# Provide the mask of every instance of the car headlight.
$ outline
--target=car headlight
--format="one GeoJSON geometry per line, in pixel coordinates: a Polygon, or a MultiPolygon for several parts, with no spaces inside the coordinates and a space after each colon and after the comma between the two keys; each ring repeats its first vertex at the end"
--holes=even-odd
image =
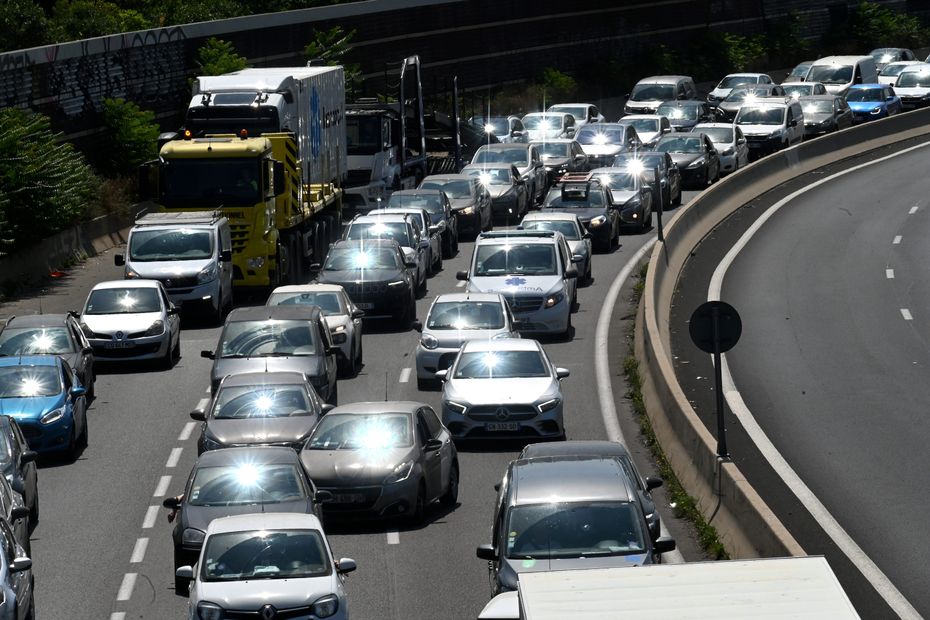
{"type": "Polygon", "coordinates": [[[467,409],[465,405],[452,401],[446,401],[445,406],[450,410],[454,412],[459,414],[464,415],[467,409]]]}
{"type": "Polygon", "coordinates": [[[439,343],[438,339],[433,336],[429,334],[423,334],[421,337],[421,343],[424,348],[430,350],[438,348],[439,343]]]}
{"type": "Polygon", "coordinates": [[[51,424],[60,420],[64,416],[66,407],[63,404],[62,406],[46,413],[40,418],[40,423],[46,425],[51,424]]]}
{"type": "Polygon", "coordinates": [[[705,164],[705,158],[703,157],[699,157],[688,165],[687,168],[690,169],[699,167],[705,164]]]}
{"type": "Polygon", "coordinates": [[[463,215],[471,215],[475,212],[475,208],[472,206],[468,206],[470,207],[466,207],[461,211],[463,215]]]}
{"type": "Polygon", "coordinates": [[[197,613],[200,620],[222,620],[224,615],[224,611],[222,607],[210,602],[203,601],[197,604],[197,613]]]}
{"type": "Polygon", "coordinates": [[[608,221],[606,215],[602,215],[592,218],[589,223],[589,226],[594,227],[598,227],[604,224],[608,221]]]}
{"type": "Polygon", "coordinates": [[[265,263],[265,257],[253,257],[252,258],[248,258],[246,262],[248,267],[252,269],[259,269],[263,267],[265,263]]]}
{"type": "Polygon", "coordinates": [[[384,484],[392,484],[401,482],[410,477],[414,466],[414,461],[412,458],[411,460],[403,462],[396,466],[392,472],[384,479],[384,484]]]}
{"type": "Polygon", "coordinates": [[[392,287],[400,286],[405,284],[405,280],[401,279],[401,280],[392,281],[387,283],[387,286],[392,287]]]}
{"type": "Polygon", "coordinates": [[[339,600],[336,594],[330,594],[316,600],[311,607],[311,613],[319,618],[325,618],[335,615],[339,608],[339,600]]]}
{"type": "Polygon", "coordinates": [[[731,146],[721,151],[721,155],[728,156],[728,155],[732,155],[734,152],[734,148],[731,146]]]}
{"type": "Polygon", "coordinates": [[[551,410],[559,406],[562,402],[560,398],[554,398],[545,401],[537,405],[537,410],[541,413],[551,410]]]}
{"type": "Polygon", "coordinates": [[[564,293],[560,292],[548,296],[545,302],[544,307],[548,309],[553,307],[560,303],[565,297],[564,293]]]}
{"type": "Polygon", "coordinates": [[[124,274],[126,279],[130,279],[139,278],[142,277],[136,272],[130,268],[127,267],[124,274]]]}
{"type": "Polygon", "coordinates": [[[871,114],[880,114],[882,111],[882,107],[881,106],[874,108],[871,112],[871,114]]]}
{"type": "Polygon", "coordinates": [[[144,332],[144,336],[154,336],[161,335],[164,331],[165,326],[163,321],[159,319],[152,323],[152,325],[144,332]]]}
{"type": "Polygon", "coordinates": [[[218,270],[216,264],[211,264],[206,267],[200,271],[197,275],[197,282],[201,284],[213,281],[218,277],[218,270]]]}
{"type": "Polygon", "coordinates": [[[506,332],[502,332],[492,336],[491,340],[498,340],[511,338],[515,337],[510,333],[506,332]]]}
{"type": "Polygon", "coordinates": [[[203,531],[193,528],[185,528],[182,533],[182,544],[190,546],[200,546],[204,543],[205,534],[203,531]]]}

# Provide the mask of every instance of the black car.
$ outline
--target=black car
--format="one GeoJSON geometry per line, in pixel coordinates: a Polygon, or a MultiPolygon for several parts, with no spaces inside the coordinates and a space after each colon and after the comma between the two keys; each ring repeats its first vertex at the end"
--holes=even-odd
{"type": "Polygon", "coordinates": [[[406,329],[414,319],[416,314],[415,262],[405,263],[404,256],[396,242],[389,239],[353,240],[339,241],[331,247],[324,264],[320,266],[316,264],[310,267],[318,271],[317,282],[341,285],[355,305],[365,311],[365,318],[392,318],[399,321],[406,329]]]}
{"type": "Polygon", "coordinates": [[[658,210],[660,204],[664,210],[682,203],[682,191],[681,174],[676,164],[668,153],[655,151],[640,151],[639,153],[618,155],[613,162],[612,167],[626,167],[634,171],[638,169],[643,169],[644,178],[653,190],[653,206],[658,210]]]}
{"type": "Polygon", "coordinates": [[[543,161],[551,188],[562,175],[569,173],[587,172],[590,168],[588,158],[580,144],[575,139],[554,139],[545,141],[532,142],[537,148],[543,161]]]}
{"type": "Polygon", "coordinates": [[[706,102],[685,100],[685,101],[668,101],[658,107],[656,114],[667,117],[674,131],[681,132],[688,132],[696,125],[703,122],[714,122],[716,118],[713,108],[706,102]]]}
{"type": "Polygon", "coordinates": [[[682,184],[687,184],[697,189],[701,189],[720,179],[720,166],[719,155],[709,137],[705,133],[671,134],[663,137],[656,145],[655,150],[669,153],[681,173],[682,179],[682,184]]]}
{"type": "MultiPolygon", "coordinates": [[[[174,546],[174,568],[197,563],[208,525],[216,518],[234,515],[261,512],[294,512],[321,516],[319,504],[329,493],[319,492],[302,465],[297,452],[290,448],[275,446],[254,446],[209,451],[200,456],[193,466],[182,495],[165,499],[162,505],[178,514],[172,535],[174,546]]],[[[187,594],[188,579],[175,577],[175,586],[178,593],[187,594]]]]}
{"type": "Polygon", "coordinates": [[[29,532],[29,510],[26,506],[21,495],[13,490],[10,483],[3,477],[0,481],[0,516],[10,524],[20,545],[26,550],[27,556],[31,551],[29,532]]]}
{"type": "Polygon", "coordinates": [[[445,192],[438,189],[415,189],[411,190],[400,190],[392,193],[386,208],[422,208],[430,214],[431,230],[434,226],[441,235],[442,243],[442,258],[446,259],[454,257],[458,250],[458,219],[452,208],[451,201],[445,192]]]}
{"type": "Polygon", "coordinates": [[[421,182],[418,189],[423,190],[429,189],[443,191],[450,200],[452,211],[456,216],[457,222],[457,230],[459,234],[472,234],[476,235],[483,231],[490,230],[493,226],[490,195],[487,189],[475,178],[460,174],[427,175],[421,182]]]}
{"type": "Polygon", "coordinates": [[[545,213],[548,210],[571,213],[576,215],[591,235],[594,248],[601,252],[609,252],[619,243],[620,223],[620,213],[614,202],[610,191],[589,173],[585,174],[563,176],[559,184],[550,190],[541,208],[541,212],[545,213]]]}
{"type": "Polygon", "coordinates": [[[37,453],[29,449],[28,444],[18,424],[14,418],[6,415],[0,415],[0,469],[13,490],[21,495],[24,503],[29,512],[29,520],[32,527],[38,522],[39,512],[39,505],[37,483],[37,470],[36,463],[37,453]]]}
{"type": "Polygon", "coordinates": [[[711,119],[717,122],[733,122],[742,105],[748,100],[769,97],[785,97],[785,92],[782,86],[774,84],[762,85],[746,86],[732,89],[728,96],[714,108],[715,119],[711,119]]]}
{"type": "Polygon", "coordinates": [[[16,316],[9,319],[0,335],[0,356],[41,355],[56,355],[62,357],[73,370],[87,391],[86,397],[88,401],[93,399],[95,378],[93,350],[80,327],[76,313],[47,314],[16,316]]]}
{"type": "Polygon", "coordinates": [[[332,340],[332,336],[319,306],[265,306],[235,309],[228,315],[215,352],[207,350],[201,352],[201,356],[213,360],[211,372],[211,393],[216,394],[222,379],[228,375],[252,372],[295,371],[307,376],[322,399],[332,404],[337,402],[337,365],[336,356],[339,350],[332,340]]]}

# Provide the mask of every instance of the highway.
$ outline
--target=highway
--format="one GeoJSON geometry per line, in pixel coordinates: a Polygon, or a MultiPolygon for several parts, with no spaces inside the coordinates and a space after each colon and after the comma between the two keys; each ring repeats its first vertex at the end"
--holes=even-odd
{"type": "Polygon", "coordinates": [[[709,280],[727,252],[759,216],[793,191],[809,188],[772,215],[727,269],[720,296],[742,314],[743,338],[727,356],[729,371],[745,406],[737,406],[737,413],[749,412],[787,464],[770,466],[747,436],[753,425],[727,411],[728,442],[732,458],[809,554],[825,554],[862,618],[930,616],[930,598],[925,579],[930,540],[926,533],[926,489],[930,482],[927,449],[930,431],[925,419],[930,395],[927,370],[930,365],[930,280],[926,239],[930,231],[930,179],[921,173],[930,159],[930,150],[921,147],[811,187],[835,172],[889,155],[890,149],[822,170],[772,191],[725,221],[698,250],[683,274],[672,317],[676,371],[688,397],[709,427],[714,428],[713,365],[688,341],[686,323],[691,311],[708,297],[709,280]],[[821,503],[798,500],[799,483],[782,481],[790,468],[821,503]]]}
{"type": "MultiPolygon", "coordinates": [[[[200,350],[215,348],[220,328],[184,322],[181,360],[170,371],[124,365],[98,369],[97,398],[89,410],[90,445],[76,463],[40,462],[39,480],[41,515],[32,540],[38,616],[49,618],[163,619],[184,617],[187,600],[174,594],[171,531],[161,499],[181,492],[196,455],[197,429],[187,414],[207,390],[210,361],[200,357],[200,350]]],[[[357,618],[474,618],[490,597],[486,563],[475,558],[475,547],[489,540],[494,486],[523,443],[461,445],[462,478],[458,506],[447,514],[434,507],[423,526],[411,529],[384,522],[354,523],[325,522],[336,557],[356,558],[360,567],[347,580],[351,614],[357,618]]],[[[598,401],[594,359],[596,325],[611,282],[638,249],[655,235],[655,228],[647,234],[624,234],[621,248],[608,255],[595,255],[593,285],[579,289],[580,308],[573,318],[576,334],[570,342],[544,341],[550,359],[572,370],[564,382],[567,436],[571,439],[605,438],[605,427],[598,401]]],[[[392,399],[422,400],[438,409],[440,393],[417,391],[413,356],[419,334],[394,331],[391,326],[366,323],[364,341],[365,365],[358,377],[340,381],[340,402],[392,399]]],[[[122,278],[122,270],[112,265],[112,252],[88,260],[35,294],[0,307],[0,315],[79,310],[89,289],[99,281],[122,278]]],[[[625,282],[612,313],[609,336],[609,374],[620,425],[644,475],[654,474],[626,399],[622,371],[634,309],[631,305],[632,281],[625,282]]],[[[417,304],[421,319],[434,295],[461,290],[453,274],[465,268],[474,243],[461,243],[459,256],[444,262],[444,271],[429,281],[429,291],[417,304]]],[[[656,496],[665,523],[688,560],[702,557],[686,525],[673,519],[661,488],[656,496]]],[[[686,202],[696,194],[685,191],[686,202]]]]}

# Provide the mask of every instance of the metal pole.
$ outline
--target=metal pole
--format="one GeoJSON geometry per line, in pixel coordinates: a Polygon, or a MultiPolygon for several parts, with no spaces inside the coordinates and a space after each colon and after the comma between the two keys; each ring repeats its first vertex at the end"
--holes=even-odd
{"type": "Polygon", "coordinates": [[[716,398],[717,422],[717,456],[720,458],[729,458],[726,441],[724,413],[724,402],[722,385],[721,353],[720,348],[719,309],[714,306],[712,314],[714,353],[715,380],[716,398]]]}
{"type": "Polygon", "coordinates": [[[452,80],[452,107],[454,138],[454,148],[455,172],[458,173],[463,166],[461,145],[460,128],[460,116],[458,90],[458,79],[456,75],[452,80]]]}

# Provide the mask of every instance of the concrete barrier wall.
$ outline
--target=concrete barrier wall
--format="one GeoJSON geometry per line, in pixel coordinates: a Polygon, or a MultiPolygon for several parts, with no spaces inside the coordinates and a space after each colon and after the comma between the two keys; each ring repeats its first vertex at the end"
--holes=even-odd
{"type": "Polygon", "coordinates": [[[783,555],[804,555],[804,551],[731,462],[719,463],[716,457],[716,440],[697,416],[676,379],[671,355],[670,310],[678,280],[693,251],[721,222],[748,202],[783,183],[826,165],[878,148],[915,137],[930,136],[930,108],[863,125],[801,144],[763,159],[717,183],[680,210],[664,228],[665,242],[656,245],[651,257],[637,324],[635,345],[643,380],[643,396],[649,418],[669,461],[688,493],[695,498],[703,514],[716,528],[731,557],[744,558],[783,555]]]}

